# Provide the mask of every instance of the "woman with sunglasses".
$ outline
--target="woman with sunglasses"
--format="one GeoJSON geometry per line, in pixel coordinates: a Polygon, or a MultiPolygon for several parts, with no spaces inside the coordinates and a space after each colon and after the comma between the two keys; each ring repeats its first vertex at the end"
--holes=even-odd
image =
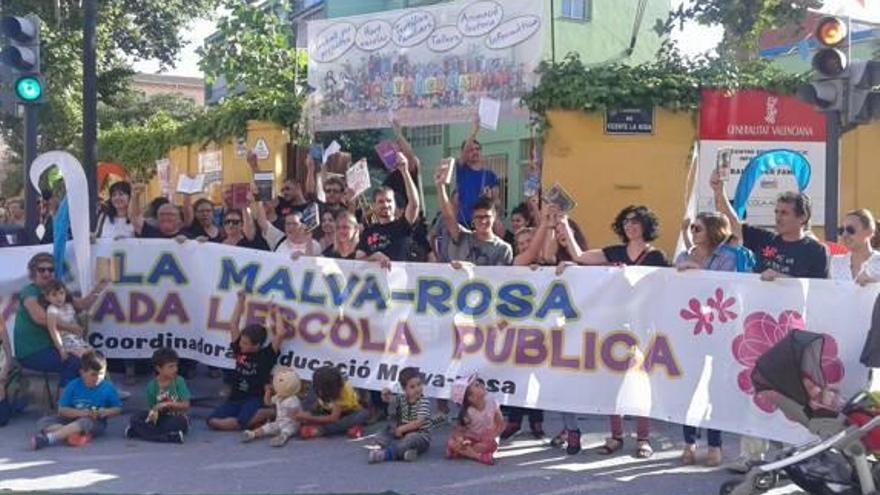
{"type": "MultiPolygon", "coordinates": [[[[567,247],[573,262],[583,265],[612,265],[668,267],[669,263],[664,253],[650,244],[659,236],[659,221],[656,215],[646,207],[630,205],[620,211],[612,225],[612,230],[621,239],[622,244],[584,251],[574,240],[574,235],[567,223],[564,232],[567,247]]],[[[623,420],[619,415],[610,416],[611,435],[597,452],[603,455],[609,455],[622,449],[624,443],[623,420]]],[[[637,417],[637,444],[636,457],[641,458],[651,458],[654,452],[649,440],[650,422],[647,417],[637,417]]]]}
{"type": "MultiPolygon", "coordinates": [[[[675,265],[679,271],[696,269],[703,270],[738,272],[751,272],[754,266],[754,257],[751,252],[737,243],[732,233],[731,225],[727,217],[715,212],[704,212],[697,215],[692,223],[686,220],[683,227],[686,244],[693,247],[678,256],[675,265]]],[[[718,467],[722,461],[722,440],[720,430],[708,429],[707,434],[709,446],[705,464],[710,467],[718,467]]],[[[683,428],[685,446],[680,458],[684,465],[693,465],[696,461],[696,444],[697,428],[686,424],[683,428]]]]}
{"type": "Polygon", "coordinates": [[[880,252],[874,250],[870,244],[876,231],[876,223],[870,211],[865,209],[859,209],[847,213],[843,220],[843,225],[838,229],[843,243],[849,251],[842,255],[835,255],[831,257],[830,272],[832,279],[854,281],[860,285],[865,285],[880,281],[880,252]]]}
{"type": "MultiPolygon", "coordinates": [[[[41,372],[60,373],[59,387],[63,387],[79,375],[79,358],[71,354],[63,356],[55,346],[47,325],[47,311],[39,301],[43,288],[53,281],[55,268],[53,256],[47,253],[38,253],[29,260],[28,267],[30,283],[19,292],[20,302],[16,313],[13,331],[14,357],[23,368],[41,372]]],[[[100,289],[96,288],[84,298],[73,298],[73,306],[78,311],[86,311],[96,302],[100,289]]],[[[78,326],[69,327],[62,322],[58,322],[60,329],[75,332],[81,331],[78,326]]]]}
{"type": "Polygon", "coordinates": [[[254,242],[256,237],[254,220],[249,214],[245,214],[242,210],[235,208],[226,209],[222,222],[223,228],[221,239],[213,241],[227,245],[255,249],[259,249],[258,245],[254,242]]]}

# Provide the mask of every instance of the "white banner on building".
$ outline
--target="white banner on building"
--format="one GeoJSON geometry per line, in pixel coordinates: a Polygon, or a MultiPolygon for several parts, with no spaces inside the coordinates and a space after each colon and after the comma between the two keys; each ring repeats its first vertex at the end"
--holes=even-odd
{"type": "MultiPolygon", "coordinates": [[[[313,370],[328,363],[343,369],[356,386],[375,389],[391,386],[402,366],[417,366],[425,374],[427,395],[446,397],[454,377],[479,371],[501,403],[549,410],[601,414],[631,414],[790,441],[802,440],[807,432],[789,421],[763,396],[754,396],[749,376],[757,358],[790,331],[804,329],[830,335],[823,362],[829,383],[851,394],[864,383],[867,373],[858,360],[879,288],[861,288],[852,283],[788,279],[767,284],[752,275],[645,268],[572,268],[559,278],[552,268],[486,267],[462,272],[437,264],[396,264],[389,273],[372,264],[307,257],[293,263],[284,256],[216,244],[176,243],[160,240],[132,240],[95,244],[94,255],[117,258],[121,277],[93,308],[89,342],[112,358],[146,358],[159,346],[172,346],[183,356],[216,366],[230,367],[228,326],[238,290],[252,294],[245,315],[246,322],[262,322],[269,301],[281,306],[289,336],[279,360],[308,378],[313,370]]],[[[0,276],[0,302],[12,330],[13,289],[25,283],[20,262],[0,276]]],[[[0,249],[0,259],[26,260],[36,248],[0,249]]]]}
{"type": "Polygon", "coordinates": [[[461,2],[308,22],[309,83],[316,91],[315,130],[334,130],[388,127],[390,114],[406,125],[427,125],[470,121],[482,95],[502,101],[502,115],[527,116],[526,110],[519,106],[519,98],[537,84],[535,70],[543,57],[544,3],[528,0],[480,1],[461,2]]]}

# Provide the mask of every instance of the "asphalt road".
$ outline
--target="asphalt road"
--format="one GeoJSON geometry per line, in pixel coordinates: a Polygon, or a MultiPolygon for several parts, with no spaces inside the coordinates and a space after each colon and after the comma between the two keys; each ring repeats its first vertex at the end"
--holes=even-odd
{"type": "MultiPolygon", "coordinates": [[[[56,490],[67,493],[134,494],[244,494],[373,493],[392,491],[400,494],[465,495],[479,494],[610,495],[679,494],[712,495],[732,476],[722,469],[681,466],[678,460],[681,437],[680,426],[656,422],[652,441],[657,451],[651,460],[633,458],[634,442],[630,441],[620,456],[604,457],[590,451],[573,456],[522,433],[500,448],[495,466],[485,466],[469,461],[451,461],[443,459],[443,445],[449,429],[435,431],[433,447],[415,463],[367,464],[369,437],[358,440],[339,439],[291,440],[284,448],[271,448],[266,441],[247,445],[239,444],[238,435],[207,431],[203,419],[210,411],[206,406],[193,409],[194,428],[183,445],[152,444],[123,438],[122,432],[128,416],[112,420],[107,435],[82,448],[56,447],[34,452],[28,449],[38,411],[19,417],[0,431],[0,491],[56,490]]],[[[598,447],[606,434],[607,419],[583,416],[584,447],[598,447]]],[[[216,394],[216,383],[202,378],[192,383],[195,393],[216,394]]],[[[726,460],[735,458],[739,442],[733,434],[724,436],[726,460]]],[[[558,414],[549,413],[544,430],[553,434],[561,428],[558,414]]],[[[126,405],[127,412],[138,409],[142,404],[137,393],[126,405]]],[[[800,492],[789,486],[767,492],[774,495],[800,492]]],[[[634,423],[627,421],[627,430],[632,431],[634,423]]],[[[376,424],[367,433],[379,429],[376,424]]]]}

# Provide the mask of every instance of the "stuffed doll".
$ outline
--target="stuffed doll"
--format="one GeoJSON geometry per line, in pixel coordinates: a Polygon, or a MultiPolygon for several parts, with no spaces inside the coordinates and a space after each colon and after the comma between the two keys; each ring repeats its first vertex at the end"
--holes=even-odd
{"type": "Polygon", "coordinates": [[[274,373],[272,385],[275,394],[271,397],[271,403],[275,405],[276,411],[276,420],[266,424],[255,430],[247,430],[242,433],[242,442],[248,442],[266,436],[273,436],[269,444],[274,447],[281,447],[293,436],[298,432],[299,424],[293,417],[294,413],[302,408],[297,395],[302,387],[299,377],[293,369],[285,367],[281,367],[274,373]]]}

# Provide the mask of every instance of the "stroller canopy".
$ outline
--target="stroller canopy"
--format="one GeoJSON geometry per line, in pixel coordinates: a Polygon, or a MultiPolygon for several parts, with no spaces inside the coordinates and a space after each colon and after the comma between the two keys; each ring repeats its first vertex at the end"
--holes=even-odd
{"type": "Polygon", "coordinates": [[[802,379],[808,378],[820,388],[824,388],[827,382],[822,369],[822,353],[824,345],[824,335],[807,331],[793,330],[757,360],[751,376],[756,392],[774,391],[804,406],[808,416],[813,412],[809,405],[810,399],[802,379]]]}

